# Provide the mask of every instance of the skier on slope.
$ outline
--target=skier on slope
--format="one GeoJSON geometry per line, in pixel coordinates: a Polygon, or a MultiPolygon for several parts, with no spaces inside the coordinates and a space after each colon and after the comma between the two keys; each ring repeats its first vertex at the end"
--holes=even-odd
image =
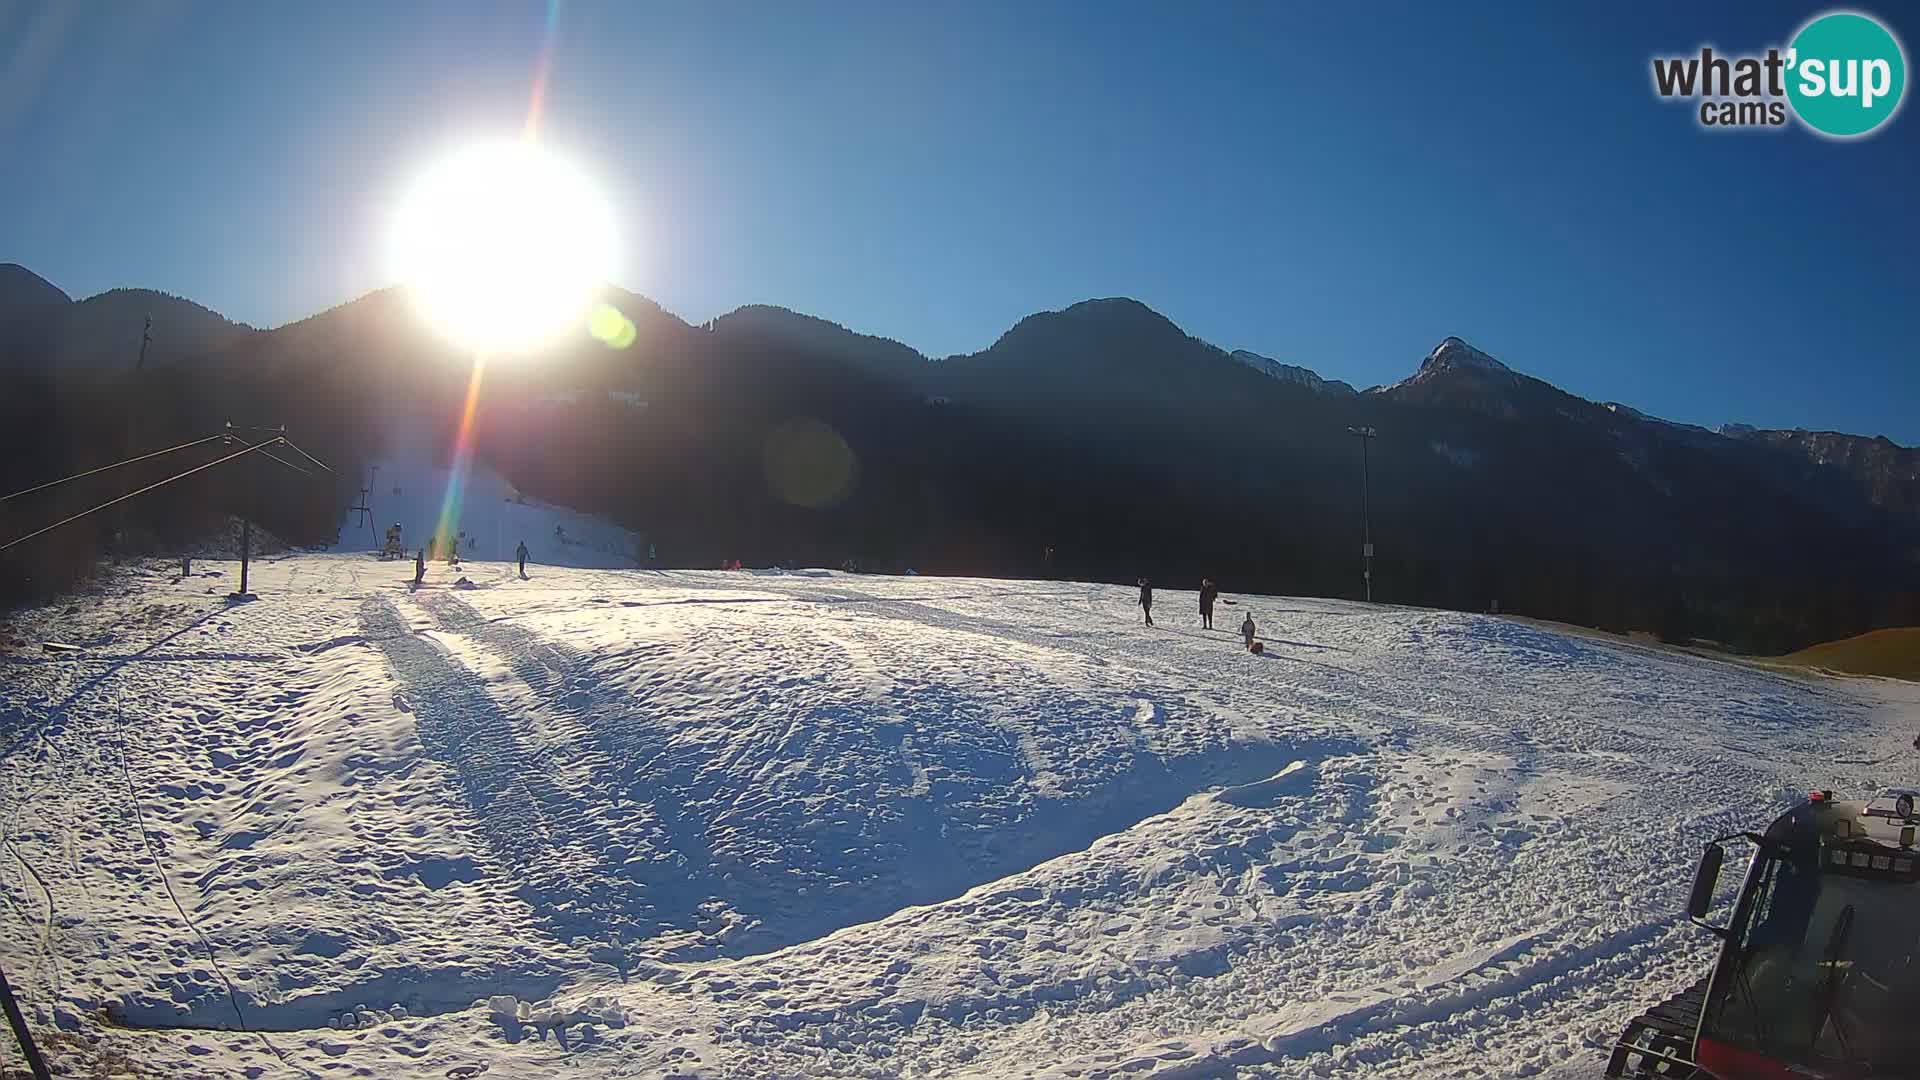
{"type": "Polygon", "coordinates": [[[1218,587],[1209,579],[1203,579],[1200,587],[1199,596],[1200,613],[1204,629],[1212,629],[1212,621],[1215,601],[1218,595],[1218,587]]]}
{"type": "Polygon", "coordinates": [[[1143,611],[1145,625],[1152,626],[1151,609],[1153,600],[1152,587],[1148,579],[1143,577],[1138,580],[1140,590],[1138,602],[1143,611]]]}
{"type": "Polygon", "coordinates": [[[1255,640],[1256,626],[1253,616],[1249,610],[1240,628],[1246,646],[1250,651],[1255,640]]]}
{"type": "Polygon", "coordinates": [[[522,579],[526,578],[525,566],[529,555],[529,550],[523,540],[518,545],[515,553],[519,564],[519,575],[522,579]]]}

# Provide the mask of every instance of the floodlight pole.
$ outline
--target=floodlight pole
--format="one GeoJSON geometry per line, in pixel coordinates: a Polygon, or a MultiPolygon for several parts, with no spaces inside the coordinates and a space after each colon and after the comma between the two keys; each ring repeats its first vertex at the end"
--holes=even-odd
{"type": "MultiPolygon", "coordinates": [[[[236,595],[243,598],[248,591],[250,560],[251,520],[253,483],[249,473],[243,480],[243,489],[241,513],[242,528],[240,560],[240,577],[236,595]]],[[[235,442],[246,443],[235,435],[234,426],[230,420],[225,423],[227,441],[229,445],[235,442]]]]}
{"type": "Polygon", "coordinates": [[[1348,426],[1347,431],[1361,440],[1363,465],[1363,577],[1365,584],[1365,599],[1371,603],[1371,565],[1373,560],[1374,548],[1370,534],[1370,486],[1368,445],[1378,432],[1371,426],[1357,427],[1348,426]]]}
{"type": "MultiPolygon", "coordinates": [[[[243,598],[248,594],[251,536],[251,516],[255,509],[256,498],[255,493],[256,486],[252,473],[248,472],[243,481],[244,488],[242,514],[242,541],[240,557],[240,577],[237,595],[243,598]]],[[[229,420],[226,425],[229,442],[236,441],[245,442],[233,434],[234,427],[229,420]]],[[[274,442],[284,441],[284,425],[277,429],[281,434],[276,438],[260,445],[270,445],[274,442]]]]}
{"type": "MultiPolygon", "coordinates": [[[[151,338],[152,319],[149,312],[144,319],[142,335],[135,369],[136,375],[142,372],[151,338]]],[[[138,389],[136,385],[134,395],[129,397],[124,412],[124,431],[129,441],[128,445],[135,445],[134,427],[136,415],[135,404],[138,389]]],[[[112,519],[117,560],[120,546],[125,541],[127,509],[122,507],[115,510],[112,519]]]]}

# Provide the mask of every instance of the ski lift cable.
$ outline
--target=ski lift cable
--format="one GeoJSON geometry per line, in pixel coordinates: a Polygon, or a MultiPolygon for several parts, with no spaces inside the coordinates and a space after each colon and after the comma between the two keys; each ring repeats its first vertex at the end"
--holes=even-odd
{"type": "MultiPolygon", "coordinates": [[[[304,475],[312,475],[311,471],[268,452],[264,448],[279,445],[284,445],[310,462],[329,473],[333,472],[332,468],[301,449],[283,434],[258,444],[249,444],[245,439],[233,434],[229,431],[222,434],[222,438],[245,445],[251,445],[261,449],[266,456],[304,475]]],[[[279,430],[277,429],[250,429],[254,430],[279,430]]]]}
{"type": "Polygon", "coordinates": [[[294,464],[268,451],[264,447],[273,444],[263,444],[259,448],[262,455],[302,475],[313,476],[312,470],[294,464]]]}
{"type": "Polygon", "coordinates": [[[130,464],[197,446],[223,438],[225,435],[215,435],[131,458],[18,491],[0,498],[2,502],[130,464]]]}
{"type": "Polygon", "coordinates": [[[335,470],[299,447],[282,434],[279,441],[310,462],[329,473],[335,470]]]}
{"type": "Polygon", "coordinates": [[[254,452],[261,446],[248,445],[243,449],[110,500],[0,545],[1,552],[97,512],[194,474],[254,452]]]}
{"type": "Polygon", "coordinates": [[[306,476],[313,476],[312,471],[288,461],[271,452],[268,448],[287,441],[283,438],[275,438],[259,444],[249,444],[243,439],[236,437],[231,437],[230,441],[250,446],[266,457],[294,471],[306,476]]]}

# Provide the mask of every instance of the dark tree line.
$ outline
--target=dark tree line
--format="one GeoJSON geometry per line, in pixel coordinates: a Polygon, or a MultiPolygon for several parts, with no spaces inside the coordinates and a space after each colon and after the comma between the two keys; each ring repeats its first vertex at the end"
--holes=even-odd
{"type": "MultiPolygon", "coordinates": [[[[1371,479],[1376,600],[1470,610],[1490,609],[1775,653],[1879,626],[1920,623],[1920,522],[1864,500],[1857,485],[1767,445],[1665,432],[1530,381],[1442,371],[1406,388],[1364,395],[1318,392],[1247,368],[1132,301],[1101,301],[1026,319],[985,352],[929,363],[902,347],[766,308],[695,329],[632,296],[612,296],[637,324],[634,347],[616,351],[587,340],[543,356],[489,366],[478,419],[479,454],[528,494],[604,516],[645,534],[668,565],[799,563],[955,575],[1057,577],[1191,587],[1207,575],[1231,591],[1360,596],[1361,464],[1348,425],[1376,426],[1371,479]]],[[[145,530],[155,548],[185,538],[217,516],[245,511],[292,543],[326,543],[390,431],[426,428],[450,446],[471,366],[421,335],[391,294],[380,294],[190,362],[132,375],[13,375],[0,390],[0,445],[22,485],[236,422],[277,424],[339,471],[331,483],[216,470],[62,534],[0,558],[0,602],[45,595],[73,580],[122,526],[145,530]]],[[[108,490],[79,484],[50,501],[0,505],[0,539],[108,490]]]]}

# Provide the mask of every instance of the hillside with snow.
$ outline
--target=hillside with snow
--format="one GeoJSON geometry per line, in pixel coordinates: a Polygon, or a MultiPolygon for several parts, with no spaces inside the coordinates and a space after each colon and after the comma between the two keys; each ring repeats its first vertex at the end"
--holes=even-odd
{"type": "Polygon", "coordinates": [[[172,1077],[1273,1077],[1596,1076],[1623,1021],[1702,972],[1713,942],[1678,914],[1701,841],[1763,822],[1810,786],[1858,793],[1911,779],[1920,687],[1892,681],[1803,678],[1465,613],[1229,593],[1205,632],[1191,592],[1163,591],[1147,628],[1128,588],[1067,582],[739,572],[436,566],[411,590],[411,566],[341,551],[257,562],[251,602],[229,603],[233,564],[140,568],[64,604],[15,616],[0,662],[1,963],[63,1068],[120,1055],[135,1076],[172,1077]],[[1245,652],[1234,629],[1251,613],[1266,652],[1245,652]]]}
{"type": "Polygon", "coordinates": [[[525,543],[534,562],[573,567],[607,568],[634,567],[645,562],[645,543],[639,535],[588,514],[552,505],[523,493],[485,462],[473,461],[457,476],[451,462],[440,462],[425,446],[401,444],[401,450],[372,462],[363,474],[365,514],[358,500],[343,514],[337,547],[348,551],[381,552],[388,526],[400,525],[403,546],[410,558],[433,534],[452,501],[453,537],[463,560],[512,560],[519,545],[525,543]]]}

